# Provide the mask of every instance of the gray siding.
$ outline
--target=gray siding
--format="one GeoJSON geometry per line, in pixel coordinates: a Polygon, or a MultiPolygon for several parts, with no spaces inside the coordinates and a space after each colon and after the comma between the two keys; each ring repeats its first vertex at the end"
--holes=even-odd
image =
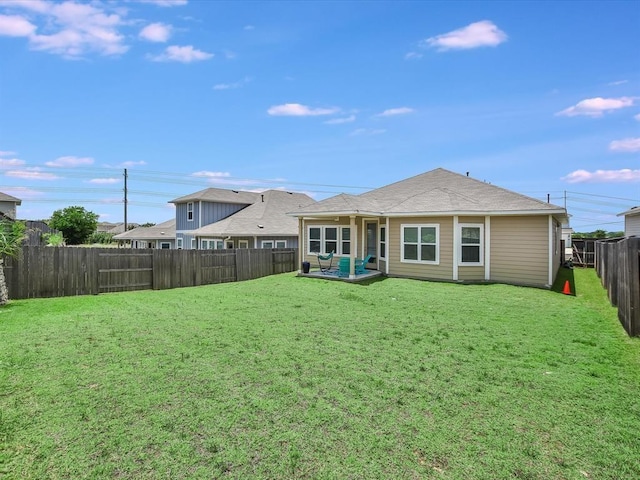
{"type": "Polygon", "coordinates": [[[636,215],[632,216],[627,214],[625,217],[625,236],[640,236],[640,215],[636,215]]]}
{"type": "Polygon", "coordinates": [[[4,213],[4,214],[13,219],[17,218],[16,217],[16,203],[14,202],[0,202],[0,212],[4,213]]]}
{"type": "Polygon", "coordinates": [[[202,227],[219,221],[245,208],[248,205],[230,204],[225,204],[209,202],[202,202],[202,227]]]}
{"type": "Polygon", "coordinates": [[[233,204],[226,204],[211,202],[205,202],[193,201],[193,220],[189,221],[187,218],[187,203],[176,204],[176,230],[193,230],[221,220],[243,209],[247,205],[233,204]],[[202,209],[202,214],[199,210],[202,209]]]}

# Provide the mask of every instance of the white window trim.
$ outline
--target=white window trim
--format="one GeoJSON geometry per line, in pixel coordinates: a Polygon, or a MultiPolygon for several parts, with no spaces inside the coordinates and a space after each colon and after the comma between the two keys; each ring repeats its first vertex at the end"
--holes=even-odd
{"type": "Polygon", "coordinates": [[[270,240],[262,240],[261,243],[261,248],[274,248],[274,241],[270,240]],[[269,247],[265,247],[265,244],[271,244],[271,246],[269,247]]]}
{"type": "Polygon", "coordinates": [[[238,248],[243,248],[247,249],[249,248],[249,244],[248,240],[239,240],[238,243],[238,248]]]}
{"type": "Polygon", "coordinates": [[[459,244],[458,244],[457,248],[459,252],[458,259],[458,266],[484,266],[484,251],[485,247],[484,228],[484,224],[472,223],[459,223],[457,227],[458,231],[458,235],[457,236],[459,244]],[[462,228],[480,228],[480,244],[462,244],[462,228]],[[479,262],[463,262],[462,257],[462,247],[466,245],[471,246],[478,246],[479,250],[479,262]]]}
{"type": "Polygon", "coordinates": [[[171,243],[169,242],[160,242],[160,249],[163,249],[163,246],[165,245],[169,246],[166,248],[170,249],[171,247],[171,243]]]}
{"type": "MultiPolygon", "coordinates": [[[[353,245],[353,231],[350,232],[350,239],[348,242],[342,240],[342,233],[344,229],[352,230],[350,226],[344,225],[343,226],[337,225],[307,225],[306,246],[307,254],[311,255],[319,252],[312,252],[310,246],[311,241],[310,234],[310,230],[313,228],[320,228],[320,241],[321,249],[326,249],[326,243],[325,228],[333,228],[337,229],[337,237],[335,241],[337,245],[334,254],[335,256],[351,255],[342,253],[342,243],[349,243],[350,247],[353,245]]],[[[321,251],[320,254],[323,256],[331,252],[321,251]]]]}
{"type": "Polygon", "coordinates": [[[387,225],[380,225],[379,228],[379,233],[378,231],[379,239],[378,243],[379,245],[378,251],[379,257],[380,259],[384,259],[386,260],[387,251],[388,247],[388,241],[387,237],[388,233],[386,226],[387,225]],[[384,251],[384,255],[383,255],[381,246],[384,242],[385,247],[384,251]],[[384,241],[382,241],[382,230],[386,231],[385,232],[384,241]]]}
{"type": "Polygon", "coordinates": [[[287,248],[287,241],[285,240],[275,240],[274,244],[275,246],[275,248],[287,248]],[[283,246],[278,246],[279,242],[281,244],[283,244],[283,246]]]}
{"type": "Polygon", "coordinates": [[[191,241],[191,249],[196,249],[197,247],[197,243],[196,238],[192,238],[191,241]]]}
{"type": "Polygon", "coordinates": [[[187,205],[187,221],[194,221],[194,203],[192,202],[188,202],[187,205]]]}
{"type": "MultiPolygon", "coordinates": [[[[427,264],[430,265],[439,265],[440,236],[439,234],[440,226],[439,224],[401,224],[401,257],[400,259],[402,263],[427,264]],[[425,260],[408,260],[403,257],[405,257],[404,253],[405,247],[404,234],[405,228],[435,228],[436,237],[435,248],[435,261],[425,260]]],[[[420,256],[421,251],[420,246],[421,246],[420,239],[420,231],[418,234],[418,255],[420,256]]]]}
{"type": "Polygon", "coordinates": [[[183,249],[183,239],[182,237],[178,237],[176,240],[176,248],[179,249],[183,249]]]}
{"type": "Polygon", "coordinates": [[[218,238],[202,238],[200,242],[201,249],[206,250],[215,250],[219,249],[217,245],[222,244],[222,249],[224,249],[224,243],[222,239],[218,238]],[[213,243],[213,248],[209,248],[209,246],[212,241],[213,243]]]}

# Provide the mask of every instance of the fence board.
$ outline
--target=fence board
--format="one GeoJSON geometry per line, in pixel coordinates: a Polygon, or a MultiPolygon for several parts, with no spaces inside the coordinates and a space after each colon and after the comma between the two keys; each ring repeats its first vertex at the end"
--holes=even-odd
{"type": "Polygon", "coordinates": [[[598,241],[596,245],[596,271],[601,280],[603,287],[607,289],[608,296],[613,306],[617,306],[619,320],[629,335],[634,336],[640,335],[640,237],[627,237],[627,238],[598,241]]]}
{"type": "Polygon", "coordinates": [[[4,271],[10,298],[14,299],[81,295],[144,289],[164,289],[247,280],[278,273],[294,271],[297,267],[297,254],[295,249],[179,250],[87,248],[79,247],[43,247],[25,246],[18,258],[4,257],[4,271]]]}

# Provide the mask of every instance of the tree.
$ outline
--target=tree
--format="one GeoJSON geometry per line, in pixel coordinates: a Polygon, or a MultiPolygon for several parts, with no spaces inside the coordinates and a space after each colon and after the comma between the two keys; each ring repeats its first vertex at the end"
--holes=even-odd
{"type": "Polygon", "coordinates": [[[54,211],[49,222],[51,227],[61,231],[68,245],[77,245],[85,242],[90,235],[96,230],[97,226],[98,215],[80,206],[71,206],[63,209],[54,211]]]}
{"type": "Polygon", "coordinates": [[[25,237],[25,223],[17,221],[1,220],[0,223],[0,305],[5,305],[9,300],[9,296],[4,273],[4,256],[17,257],[21,252],[22,243],[25,237]]]}

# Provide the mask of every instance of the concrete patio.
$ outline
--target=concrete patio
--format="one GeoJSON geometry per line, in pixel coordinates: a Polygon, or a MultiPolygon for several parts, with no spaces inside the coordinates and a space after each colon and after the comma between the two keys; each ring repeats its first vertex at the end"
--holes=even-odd
{"type": "Polygon", "coordinates": [[[298,273],[298,277],[307,277],[348,282],[352,283],[359,282],[382,276],[383,272],[376,270],[366,270],[366,273],[362,274],[356,274],[354,279],[347,276],[339,276],[339,271],[337,268],[322,272],[320,269],[311,270],[307,273],[298,273]]]}

